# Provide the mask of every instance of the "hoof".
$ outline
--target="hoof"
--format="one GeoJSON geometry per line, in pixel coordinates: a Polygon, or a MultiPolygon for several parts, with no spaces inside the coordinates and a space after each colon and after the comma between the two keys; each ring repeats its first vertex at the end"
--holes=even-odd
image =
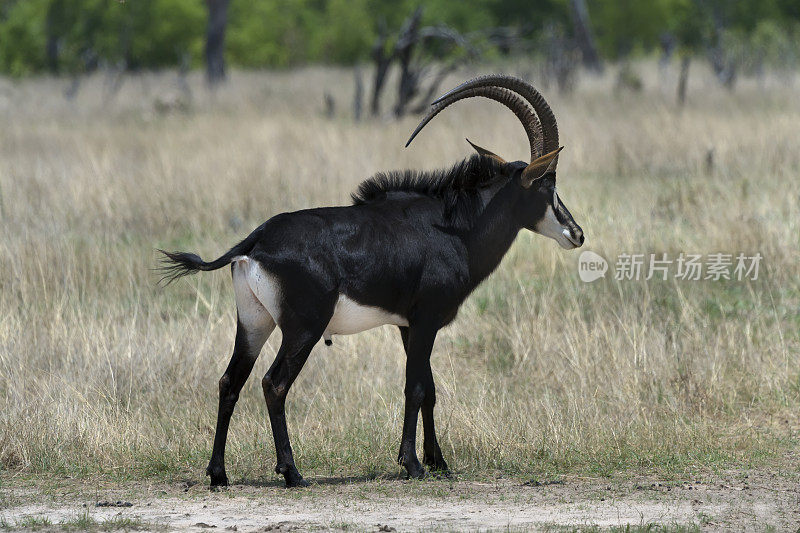
{"type": "Polygon", "coordinates": [[[310,483],[304,480],[297,470],[292,464],[291,466],[285,465],[277,465],[275,471],[275,472],[284,476],[286,484],[286,488],[310,487],[310,483]]]}
{"type": "Polygon", "coordinates": [[[298,478],[290,480],[291,479],[286,479],[286,488],[298,488],[309,487],[310,483],[308,482],[299,475],[298,478]]]}
{"type": "Polygon", "coordinates": [[[210,485],[212,488],[228,486],[228,479],[225,472],[224,468],[213,468],[209,466],[206,471],[206,475],[210,476],[211,480],[210,485]]]}
{"type": "Polygon", "coordinates": [[[406,479],[422,479],[425,475],[425,471],[419,462],[415,453],[404,454],[402,446],[397,459],[398,464],[406,468],[408,474],[406,479]]]}
{"type": "Polygon", "coordinates": [[[423,459],[424,464],[428,467],[430,471],[438,474],[445,477],[450,477],[451,473],[449,468],[446,462],[443,458],[439,457],[435,459],[431,459],[426,456],[423,459]]]}
{"type": "Polygon", "coordinates": [[[426,474],[425,470],[418,463],[415,465],[405,465],[407,472],[407,479],[421,479],[425,478],[426,474]]]}

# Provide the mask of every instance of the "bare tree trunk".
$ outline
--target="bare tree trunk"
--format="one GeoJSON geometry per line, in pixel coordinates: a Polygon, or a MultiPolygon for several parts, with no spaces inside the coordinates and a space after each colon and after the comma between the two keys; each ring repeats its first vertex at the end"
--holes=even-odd
{"type": "Polygon", "coordinates": [[[570,11],[575,33],[576,41],[581,52],[584,67],[591,71],[602,74],[603,68],[591,28],[589,14],[585,0],[571,0],[570,5],[570,11]]]}
{"type": "Polygon", "coordinates": [[[335,114],[335,99],[331,93],[326,91],[324,94],[324,108],[323,112],[326,118],[330,119],[334,118],[335,114]]]}
{"type": "Polygon", "coordinates": [[[431,102],[437,94],[438,91],[441,84],[447,76],[456,69],[457,65],[455,64],[443,65],[433,77],[433,79],[426,91],[412,111],[414,113],[421,113],[425,111],[429,108],[431,102]]]}
{"type": "Polygon", "coordinates": [[[668,32],[664,32],[659,37],[659,42],[661,50],[661,54],[659,60],[659,70],[665,73],[670,63],[677,45],[677,40],[673,34],[668,32]]]}
{"type": "Polygon", "coordinates": [[[735,61],[730,58],[726,57],[726,53],[722,46],[718,44],[708,52],[713,71],[719,82],[727,89],[733,91],[737,79],[737,66],[735,61]]]}
{"type": "Polygon", "coordinates": [[[406,21],[395,46],[395,56],[398,58],[401,70],[398,95],[398,99],[394,111],[396,117],[402,116],[408,103],[416,96],[418,89],[419,73],[411,68],[411,61],[414,49],[419,40],[418,33],[422,15],[422,7],[418,7],[414,12],[406,21]]]}
{"type": "Polygon", "coordinates": [[[387,32],[386,23],[383,19],[379,24],[379,34],[373,47],[372,54],[373,59],[376,65],[375,76],[371,101],[370,112],[372,116],[377,116],[380,112],[380,99],[387,73],[392,61],[392,54],[388,54],[386,50],[387,32]]]}
{"type": "Polygon", "coordinates": [[[677,101],[679,106],[683,107],[685,103],[688,79],[689,69],[691,61],[691,57],[687,54],[682,57],[678,86],[677,89],[677,101]]]}
{"type": "Polygon", "coordinates": [[[706,173],[710,175],[714,173],[715,163],[715,147],[712,145],[707,148],[705,160],[705,169],[706,173]]]}
{"type": "Polygon", "coordinates": [[[391,51],[386,50],[387,36],[385,24],[381,24],[378,38],[372,50],[372,56],[375,63],[375,78],[371,104],[371,114],[375,117],[380,111],[380,95],[390,65],[397,59],[400,70],[397,100],[393,110],[394,117],[401,117],[410,109],[414,112],[421,112],[427,108],[429,100],[436,92],[446,76],[466,60],[478,57],[479,53],[467,37],[444,25],[424,27],[420,27],[423,11],[420,5],[406,18],[391,51]],[[450,60],[446,59],[448,52],[458,48],[464,53],[450,60]],[[425,96],[414,106],[411,102],[421,94],[425,96]],[[430,46],[434,42],[442,44],[438,47],[430,46]],[[423,81],[429,81],[425,89],[423,81]]]}
{"type": "Polygon", "coordinates": [[[577,73],[580,53],[572,40],[565,38],[563,27],[550,23],[545,28],[545,50],[544,79],[548,81],[555,80],[559,92],[568,93],[575,88],[577,81],[577,73]]]}
{"type": "Polygon", "coordinates": [[[190,103],[192,100],[192,95],[191,88],[188,82],[188,76],[191,65],[189,52],[185,52],[181,55],[181,59],[178,72],[178,87],[185,102],[190,103]]]}
{"type": "Polygon", "coordinates": [[[737,74],[738,64],[734,57],[730,56],[724,42],[725,26],[723,14],[715,3],[699,0],[695,0],[699,5],[704,7],[710,11],[713,24],[713,28],[711,41],[707,47],[710,61],[715,75],[721,84],[728,90],[733,90],[737,79],[737,74]]]}
{"type": "Polygon", "coordinates": [[[48,6],[45,23],[45,31],[46,37],[45,52],[47,68],[52,73],[59,73],[59,42],[61,38],[59,32],[58,23],[64,16],[64,4],[62,0],[52,0],[48,6]]]}
{"type": "Polygon", "coordinates": [[[214,85],[225,80],[226,76],[224,58],[224,44],[225,32],[227,21],[227,12],[230,0],[206,0],[208,11],[208,23],[206,37],[206,49],[205,47],[207,80],[210,85],[214,85]]]}
{"type": "Polygon", "coordinates": [[[354,119],[357,123],[362,118],[363,96],[363,82],[360,67],[356,66],[354,70],[354,82],[355,86],[354,91],[354,96],[353,107],[354,119]]]}

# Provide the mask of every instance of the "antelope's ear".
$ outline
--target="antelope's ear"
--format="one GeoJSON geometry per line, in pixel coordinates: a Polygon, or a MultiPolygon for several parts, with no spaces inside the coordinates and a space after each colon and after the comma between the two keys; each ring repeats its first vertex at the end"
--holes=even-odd
{"type": "Polygon", "coordinates": [[[534,181],[549,171],[554,170],[557,162],[557,157],[559,153],[564,147],[563,146],[534,160],[522,171],[521,182],[524,188],[529,188],[534,181]]]}
{"type": "Polygon", "coordinates": [[[478,154],[484,156],[489,157],[495,160],[501,164],[505,164],[506,162],[504,159],[490,151],[474,144],[468,139],[466,139],[469,144],[475,149],[478,154]]]}

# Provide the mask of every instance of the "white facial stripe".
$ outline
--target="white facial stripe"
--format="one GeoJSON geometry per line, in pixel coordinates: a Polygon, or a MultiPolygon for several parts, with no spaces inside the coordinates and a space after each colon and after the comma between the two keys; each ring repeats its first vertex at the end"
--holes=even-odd
{"type": "Polygon", "coordinates": [[[548,205],[544,216],[536,227],[537,232],[545,236],[556,239],[561,235],[563,229],[561,225],[558,221],[552,206],[548,205]]]}
{"type": "Polygon", "coordinates": [[[569,238],[569,229],[561,225],[556,216],[552,206],[548,205],[545,214],[540,222],[535,226],[535,231],[540,234],[553,239],[563,248],[570,249],[576,247],[569,238]]]}

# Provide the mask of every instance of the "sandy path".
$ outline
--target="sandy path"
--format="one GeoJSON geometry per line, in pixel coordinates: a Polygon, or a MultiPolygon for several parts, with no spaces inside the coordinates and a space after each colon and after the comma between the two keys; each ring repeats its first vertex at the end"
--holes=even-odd
{"type": "Polygon", "coordinates": [[[774,473],[735,473],[714,479],[662,482],[651,479],[616,481],[565,479],[556,484],[533,486],[507,480],[490,483],[437,480],[413,483],[397,480],[350,482],[322,482],[307,489],[288,491],[272,483],[237,484],[224,491],[210,492],[205,486],[181,484],[142,484],[100,485],[87,482],[64,482],[49,488],[23,483],[15,487],[13,478],[3,482],[0,516],[9,524],[19,523],[26,516],[46,517],[54,524],[67,522],[86,512],[98,523],[118,517],[139,519],[154,529],[189,530],[226,529],[239,531],[334,530],[459,530],[532,529],[548,526],[650,524],[696,524],[710,530],[763,528],[770,525],[782,530],[800,527],[800,491],[796,479],[774,473]],[[124,507],[104,507],[96,504],[109,501],[132,504],[124,507]]]}

